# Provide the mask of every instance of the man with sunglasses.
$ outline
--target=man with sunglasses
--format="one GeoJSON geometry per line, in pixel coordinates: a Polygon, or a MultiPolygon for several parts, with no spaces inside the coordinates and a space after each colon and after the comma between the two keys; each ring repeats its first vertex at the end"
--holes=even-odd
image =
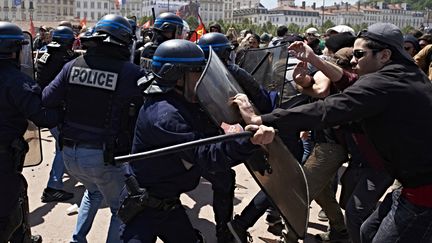
{"type": "MultiPolygon", "coordinates": [[[[248,101],[239,95],[235,101],[239,106],[244,120],[249,124],[261,124],[281,126],[293,129],[307,129],[330,126],[359,120],[368,139],[383,159],[383,165],[389,173],[402,183],[403,189],[394,191],[366,221],[361,228],[361,242],[432,242],[432,156],[428,142],[432,134],[432,112],[432,84],[416,65],[411,57],[403,48],[403,37],[399,28],[390,23],[376,23],[359,33],[355,42],[352,63],[359,79],[342,92],[330,96],[320,101],[286,110],[278,109],[269,114],[258,116],[254,114],[248,101]]],[[[345,74],[339,67],[330,64],[316,57],[311,50],[300,43],[295,43],[290,47],[302,61],[307,61],[325,73],[331,81],[344,81],[345,74]]]]}

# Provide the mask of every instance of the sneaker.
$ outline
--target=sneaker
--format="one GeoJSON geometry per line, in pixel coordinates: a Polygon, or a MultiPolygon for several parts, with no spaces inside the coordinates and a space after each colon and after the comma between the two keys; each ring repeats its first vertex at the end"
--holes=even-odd
{"type": "Polygon", "coordinates": [[[280,217],[279,214],[275,215],[276,214],[269,214],[271,213],[267,214],[266,218],[266,222],[269,226],[273,226],[282,222],[280,217]]]}
{"type": "Polygon", "coordinates": [[[74,197],[74,194],[59,189],[55,189],[47,187],[46,189],[45,187],[43,194],[41,198],[41,200],[43,203],[52,202],[61,202],[66,201],[74,197]]]}
{"type": "Polygon", "coordinates": [[[31,243],[42,243],[42,237],[39,235],[32,235],[31,238],[31,243]]]}
{"type": "Polygon", "coordinates": [[[236,220],[237,216],[233,220],[227,223],[228,228],[234,237],[237,243],[247,243],[252,242],[252,238],[245,228],[239,225],[239,224],[236,220]]]}
{"type": "Polygon", "coordinates": [[[269,228],[268,226],[267,231],[271,233],[276,236],[282,236],[282,231],[284,228],[284,226],[281,221],[280,223],[275,224],[273,225],[269,225],[269,228]]]}
{"type": "Polygon", "coordinates": [[[337,231],[330,229],[329,231],[319,234],[315,235],[315,237],[318,241],[323,242],[346,243],[350,242],[350,238],[348,233],[347,230],[337,231]]]}
{"type": "Polygon", "coordinates": [[[319,221],[323,221],[324,222],[328,221],[328,218],[325,212],[321,209],[319,212],[317,217],[319,221]]]}

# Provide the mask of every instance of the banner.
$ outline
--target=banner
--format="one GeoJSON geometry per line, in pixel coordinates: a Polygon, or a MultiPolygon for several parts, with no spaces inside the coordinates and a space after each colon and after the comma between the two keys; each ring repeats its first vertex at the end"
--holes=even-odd
{"type": "Polygon", "coordinates": [[[191,36],[189,40],[193,42],[195,42],[199,40],[204,34],[206,34],[205,26],[199,14],[198,17],[200,23],[191,36]]]}
{"type": "Polygon", "coordinates": [[[82,20],[80,20],[80,25],[83,29],[86,28],[87,21],[86,18],[86,14],[82,20]]]}
{"type": "Polygon", "coordinates": [[[14,6],[22,5],[21,4],[22,1],[20,0],[14,0],[13,2],[14,6]]]}
{"type": "Polygon", "coordinates": [[[35,37],[36,35],[34,24],[32,19],[32,15],[30,15],[30,27],[29,32],[31,33],[32,37],[35,37]]]}

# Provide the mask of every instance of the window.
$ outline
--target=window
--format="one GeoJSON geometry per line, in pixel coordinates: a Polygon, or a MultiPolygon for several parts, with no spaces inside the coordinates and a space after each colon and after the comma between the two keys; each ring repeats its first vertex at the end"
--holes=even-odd
{"type": "Polygon", "coordinates": [[[94,5],[95,6],[93,1],[92,3],[91,1],[90,6],[90,8],[94,9],[94,5]]]}
{"type": "Polygon", "coordinates": [[[80,8],[81,6],[81,2],[79,1],[77,1],[77,8],[80,8]]]}
{"type": "Polygon", "coordinates": [[[84,9],[87,9],[88,7],[87,1],[84,1],[83,5],[84,9]]]}

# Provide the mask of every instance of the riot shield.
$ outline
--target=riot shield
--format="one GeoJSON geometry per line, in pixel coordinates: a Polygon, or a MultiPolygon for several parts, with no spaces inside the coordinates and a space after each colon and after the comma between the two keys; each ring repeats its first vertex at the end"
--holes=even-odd
{"type": "Polygon", "coordinates": [[[24,39],[29,42],[27,45],[23,45],[22,47],[21,54],[21,71],[29,76],[33,79],[35,79],[35,72],[33,54],[33,41],[32,37],[30,33],[26,31],[23,32],[24,36],[24,39]]]}
{"type": "Polygon", "coordinates": [[[240,66],[250,73],[251,73],[254,78],[265,88],[270,92],[275,92],[280,95],[278,97],[283,97],[285,78],[286,69],[288,60],[288,44],[284,44],[273,47],[267,48],[249,49],[245,52],[245,56],[244,61],[240,66]]]}
{"type": "Polygon", "coordinates": [[[39,127],[36,126],[33,122],[29,121],[28,120],[28,125],[27,130],[24,135],[24,138],[26,142],[27,142],[29,146],[29,150],[26,155],[24,163],[24,167],[29,167],[39,165],[42,161],[43,159],[42,154],[42,150],[41,135],[39,127]]]}
{"type": "MultiPolygon", "coordinates": [[[[28,125],[27,130],[24,135],[25,140],[29,146],[29,150],[26,155],[24,163],[24,167],[29,167],[39,165],[42,161],[42,146],[41,142],[40,129],[32,122],[28,120],[28,125]]],[[[33,56],[33,42],[31,34],[29,32],[23,31],[24,37],[28,44],[22,46],[21,57],[21,71],[29,76],[33,79],[35,79],[35,72],[33,56]]]]}
{"type": "MultiPolygon", "coordinates": [[[[294,233],[298,238],[304,238],[307,227],[309,211],[309,198],[306,178],[302,168],[290,152],[285,146],[280,138],[277,135],[275,139],[271,144],[267,145],[263,151],[257,153],[245,162],[247,168],[261,188],[269,197],[269,198],[279,210],[290,231],[294,233]]],[[[234,106],[231,101],[233,96],[238,93],[243,93],[241,88],[214,52],[210,49],[210,54],[207,65],[196,87],[197,96],[200,103],[215,123],[219,126],[224,122],[229,124],[233,124],[241,121],[241,117],[237,107],[234,106]]]]}
{"type": "Polygon", "coordinates": [[[133,40],[130,47],[130,62],[133,63],[134,63],[136,48],[136,42],[138,41],[134,40],[133,40]]]}

